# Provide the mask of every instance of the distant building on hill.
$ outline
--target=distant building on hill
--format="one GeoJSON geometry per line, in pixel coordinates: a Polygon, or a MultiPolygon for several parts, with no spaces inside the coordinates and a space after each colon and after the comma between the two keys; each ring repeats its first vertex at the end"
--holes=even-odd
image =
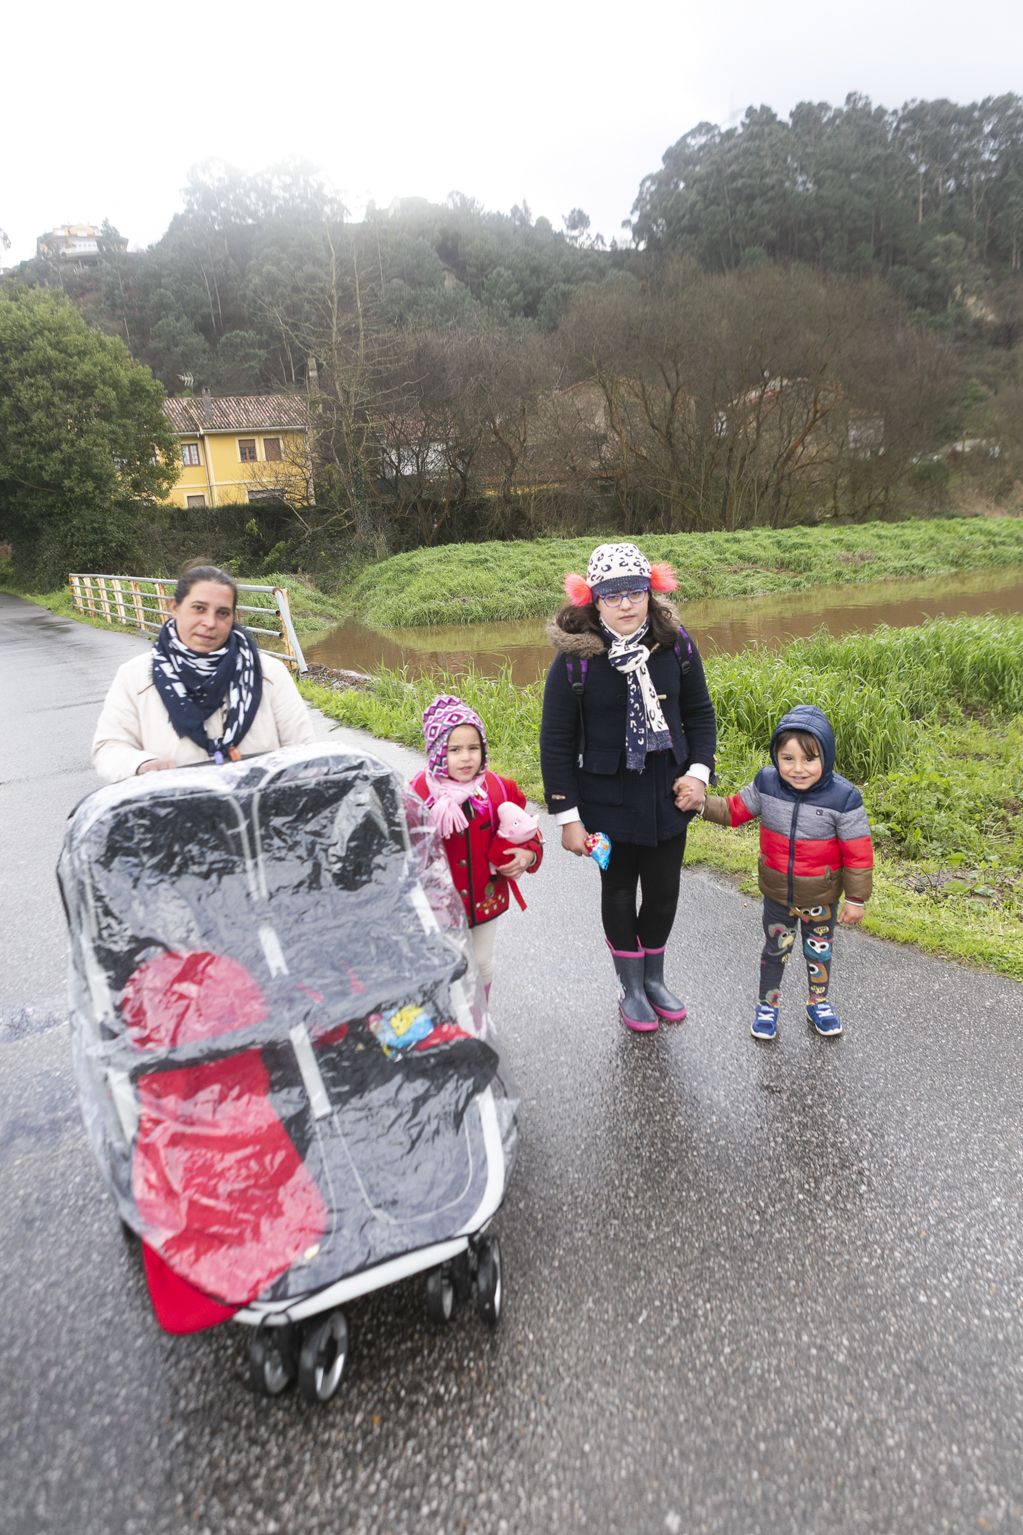
{"type": "Polygon", "coordinates": [[[180,508],[198,508],[259,501],[307,505],[312,501],[312,472],[308,440],[308,411],[302,396],[286,394],[216,396],[205,394],[167,399],[163,408],[178,441],[178,479],[165,499],[180,508]]]}
{"type": "Polygon", "coordinates": [[[39,236],[36,243],[36,256],[81,264],[91,264],[99,261],[101,252],[101,242],[111,248],[126,251],[129,241],[115,232],[105,235],[102,229],[86,223],[60,225],[39,236]]]}

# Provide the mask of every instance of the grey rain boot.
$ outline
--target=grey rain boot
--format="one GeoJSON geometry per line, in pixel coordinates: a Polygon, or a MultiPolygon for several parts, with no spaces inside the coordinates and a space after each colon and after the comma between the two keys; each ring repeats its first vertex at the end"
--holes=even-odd
{"type": "Polygon", "coordinates": [[[623,994],[618,1002],[622,1018],[627,1027],[638,1032],[649,1032],[658,1029],[658,1018],[648,1002],[644,989],[644,954],[642,949],[635,951],[616,951],[608,944],[623,994]]]}
{"type": "Polygon", "coordinates": [[[680,998],[670,991],[664,983],[663,975],[665,947],[654,949],[644,947],[644,988],[647,999],[658,1016],[669,1021],[683,1021],[687,1016],[687,1010],[680,998]]]}

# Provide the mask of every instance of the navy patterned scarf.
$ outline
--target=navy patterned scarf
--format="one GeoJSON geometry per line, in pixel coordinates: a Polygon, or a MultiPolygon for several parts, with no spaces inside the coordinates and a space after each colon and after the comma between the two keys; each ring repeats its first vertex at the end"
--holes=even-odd
{"type": "Polygon", "coordinates": [[[261,701],[263,677],[258,651],[244,631],[233,627],[225,646],[210,653],[198,653],[185,646],[178,636],[175,622],[172,618],[162,626],[153,648],[153,679],[177,736],[189,738],[217,763],[239,758],[238,747],[254,720],[261,701]],[[223,733],[218,740],[207,735],[204,722],[222,706],[224,710],[223,733]]]}
{"type": "Polygon", "coordinates": [[[626,636],[617,634],[601,621],[601,626],[611,643],[607,657],[612,667],[625,674],[628,687],[626,718],[626,769],[643,772],[647,753],[668,749],[672,745],[670,733],[648,670],[649,650],[642,642],[650,623],[645,623],[634,633],[626,636]]]}

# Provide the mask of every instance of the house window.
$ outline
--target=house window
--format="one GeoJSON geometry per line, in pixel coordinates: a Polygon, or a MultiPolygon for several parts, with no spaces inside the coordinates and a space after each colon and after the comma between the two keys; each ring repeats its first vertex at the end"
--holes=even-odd
{"type": "Polygon", "coordinates": [[[240,462],[256,462],[257,456],[255,439],[239,439],[238,442],[240,462]]]}
{"type": "Polygon", "coordinates": [[[247,492],[247,499],[249,503],[264,502],[280,503],[281,497],[278,491],[270,489],[249,489],[247,492]]]}
{"type": "Polygon", "coordinates": [[[264,440],[264,457],[265,461],[281,461],[282,457],[281,444],[280,438],[274,437],[266,437],[264,440]]]}
{"type": "Polygon", "coordinates": [[[203,508],[206,504],[204,494],[191,494],[186,496],[186,507],[190,509],[197,508],[203,508]]]}
{"type": "Polygon", "coordinates": [[[198,444],[192,443],[184,443],[181,450],[183,465],[195,467],[199,466],[200,461],[198,444]]]}

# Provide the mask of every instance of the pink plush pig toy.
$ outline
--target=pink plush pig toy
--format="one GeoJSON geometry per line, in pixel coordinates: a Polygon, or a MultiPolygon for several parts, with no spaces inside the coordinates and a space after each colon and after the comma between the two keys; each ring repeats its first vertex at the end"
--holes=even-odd
{"type": "MultiPolygon", "coordinates": [[[[507,861],[509,853],[517,847],[540,838],[538,818],[511,802],[506,800],[497,807],[498,830],[492,840],[489,851],[489,864],[494,873],[507,861]]],[[[509,885],[521,908],[525,910],[526,904],[515,879],[509,879],[509,885]]]]}

